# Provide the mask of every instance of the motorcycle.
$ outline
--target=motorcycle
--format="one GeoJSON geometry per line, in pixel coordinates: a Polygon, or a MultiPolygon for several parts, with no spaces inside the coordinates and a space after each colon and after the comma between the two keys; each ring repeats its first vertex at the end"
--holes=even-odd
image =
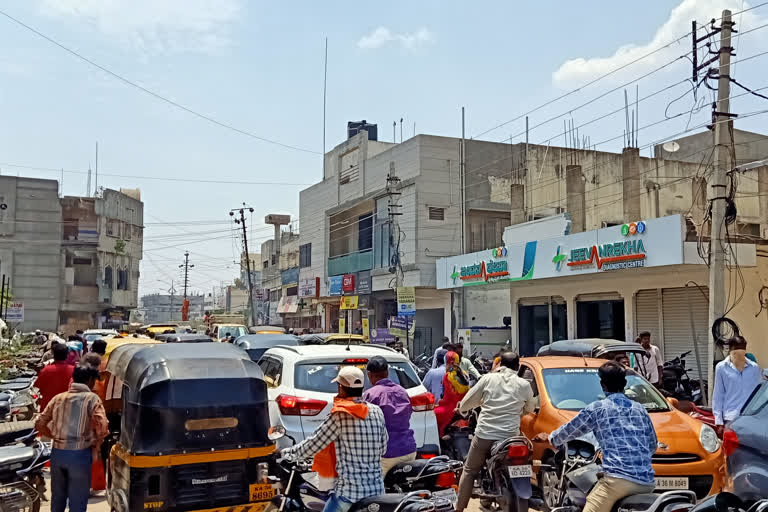
{"type": "Polygon", "coordinates": [[[385,492],[400,493],[406,493],[426,489],[432,491],[432,496],[446,497],[455,503],[457,497],[454,487],[458,482],[458,478],[463,467],[463,463],[459,460],[452,460],[446,455],[440,455],[428,458],[418,458],[412,461],[401,462],[392,467],[384,478],[385,492]]]}
{"type": "Polygon", "coordinates": [[[688,351],[673,359],[664,363],[662,370],[661,383],[661,390],[666,396],[693,402],[699,405],[702,403],[702,391],[706,391],[706,384],[702,390],[702,381],[693,379],[688,375],[685,358],[692,352],[688,351]]]}
{"type": "MultiPolygon", "coordinates": [[[[586,504],[587,496],[601,477],[602,468],[599,462],[600,453],[593,443],[585,440],[574,440],[556,452],[553,464],[542,464],[539,484],[544,498],[545,508],[551,511],[566,512],[581,512],[586,504]]],[[[696,496],[693,491],[681,490],[656,494],[652,493],[632,495],[619,500],[613,508],[614,512],[677,512],[691,508],[696,504],[696,496]]]]}
{"type": "Polygon", "coordinates": [[[476,422],[476,415],[472,414],[468,419],[459,414],[455,414],[451,421],[446,427],[443,435],[441,439],[441,453],[445,454],[450,458],[456,460],[466,460],[470,448],[472,436],[476,422]]]}
{"type": "MultiPolygon", "coordinates": [[[[330,494],[319,489],[316,480],[316,474],[311,472],[311,462],[284,458],[280,458],[275,462],[287,477],[281,480],[285,482],[283,492],[274,497],[265,512],[317,512],[322,511],[330,494]]],[[[349,512],[360,512],[372,510],[379,512],[454,512],[455,491],[452,487],[449,494],[432,493],[426,490],[417,490],[405,493],[399,492],[388,493],[363,499],[353,505],[349,512]]],[[[422,466],[421,476],[415,475],[410,479],[405,475],[393,476],[392,481],[401,481],[402,488],[412,485],[426,477],[428,464],[422,466]]],[[[269,438],[274,441],[286,436],[295,443],[294,439],[286,434],[284,428],[277,426],[270,429],[269,438]]],[[[429,478],[438,476],[430,473],[429,478]]]]}
{"type": "Polygon", "coordinates": [[[28,510],[35,512],[40,511],[40,503],[45,491],[45,480],[43,474],[43,468],[51,457],[51,449],[49,444],[43,442],[36,438],[37,432],[33,431],[26,436],[15,440],[20,444],[0,447],[0,510],[28,510]]]}
{"type": "Polygon", "coordinates": [[[0,381],[0,402],[9,402],[11,409],[11,415],[5,420],[20,421],[27,421],[32,419],[39,410],[37,403],[40,396],[39,390],[33,386],[35,377],[18,377],[13,379],[0,381]]]}
{"type": "Polygon", "coordinates": [[[706,498],[690,510],[690,512],[768,512],[768,499],[763,499],[753,502],[746,502],[742,500],[737,496],[728,492],[722,492],[706,498]]]}

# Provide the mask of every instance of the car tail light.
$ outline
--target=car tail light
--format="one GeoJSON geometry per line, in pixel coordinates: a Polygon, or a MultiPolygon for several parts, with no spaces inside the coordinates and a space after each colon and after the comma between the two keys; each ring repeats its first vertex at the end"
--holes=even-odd
{"type": "Polygon", "coordinates": [[[452,472],[445,472],[439,474],[436,480],[436,486],[442,488],[450,488],[456,485],[456,474],[452,472]]]}
{"type": "Polygon", "coordinates": [[[343,364],[366,364],[368,363],[368,359],[364,358],[348,358],[343,361],[343,364]]]}
{"type": "Polygon", "coordinates": [[[726,456],[730,456],[739,446],[739,441],[738,436],[735,431],[730,429],[726,429],[723,434],[722,443],[723,450],[726,456]]]}
{"type": "Polygon", "coordinates": [[[285,395],[281,394],[276,398],[276,402],[280,410],[281,414],[291,416],[314,416],[320,413],[327,405],[327,401],[285,395]]]}
{"type": "Polygon", "coordinates": [[[422,394],[416,395],[410,398],[410,401],[414,412],[422,412],[426,411],[433,410],[435,406],[435,399],[433,394],[428,392],[422,394]]]}

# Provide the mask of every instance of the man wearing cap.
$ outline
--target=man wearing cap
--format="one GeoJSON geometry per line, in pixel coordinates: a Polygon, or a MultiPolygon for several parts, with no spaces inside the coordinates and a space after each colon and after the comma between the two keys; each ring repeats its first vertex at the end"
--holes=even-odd
{"type": "Polygon", "coordinates": [[[311,436],[295,446],[281,451],[284,457],[303,459],[315,457],[315,465],[319,455],[325,463],[334,465],[336,479],[332,493],[324,508],[324,512],[345,512],[356,502],[367,497],[383,494],[384,488],[381,467],[381,459],[387,448],[388,437],[384,415],[381,409],[376,405],[363,402],[364,373],[359,368],[352,366],[343,366],[333,381],[338,384],[338,394],[334,399],[334,404],[330,414],[311,436]]]}
{"type": "Polygon", "coordinates": [[[383,477],[396,463],[415,460],[417,447],[414,432],[410,427],[410,419],[413,411],[407,391],[402,387],[389,379],[389,368],[386,359],[381,356],[374,356],[369,361],[367,365],[368,378],[373,386],[362,395],[365,401],[380,407],[384,416],[389,439],[386,451],[381,461],[383,477]]]}

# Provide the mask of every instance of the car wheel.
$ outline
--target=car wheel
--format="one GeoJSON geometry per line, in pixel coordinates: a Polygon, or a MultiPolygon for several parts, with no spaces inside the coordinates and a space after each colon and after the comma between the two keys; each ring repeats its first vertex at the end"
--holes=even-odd
{"type": "Polygon", "coordinates": [[[542,496],[542,506],[543,512],[550,512],[555,508],[560,506],[561,496],[559,489],[560,480],[556,470],[554,468],[554,460],[550,457],[543,464],[549,467],[540,470],[539,474],[537,478],[542,496]]]}

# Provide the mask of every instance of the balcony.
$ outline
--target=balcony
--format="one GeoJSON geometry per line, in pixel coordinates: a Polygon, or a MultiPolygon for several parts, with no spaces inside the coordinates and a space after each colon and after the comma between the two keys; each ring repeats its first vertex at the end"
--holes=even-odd
{"type": "Polygon", "coordinates": [[[371,248],[367,250],[351,253],[341,256],[329,258],[328,263],[328,275],[331,276],[373,269],[373,252],[371,248]]]}

